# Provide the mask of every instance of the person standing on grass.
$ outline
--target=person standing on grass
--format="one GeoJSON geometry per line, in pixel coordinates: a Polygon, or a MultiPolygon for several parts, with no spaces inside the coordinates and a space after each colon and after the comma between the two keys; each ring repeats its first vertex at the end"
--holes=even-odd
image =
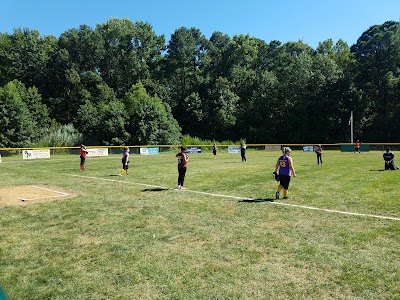
{"type": "Polygon", "coordinates": [[[217,153],[217,147],[215,143],[214,142],[212,150],[213,152],[213,157],[215,160],[217,153]]]}
{"type": "Polygon", "coordinates": [[[297,177],[295,172],[292,158],[290,157],[291,149],[288,147],[284,147],[283,151],[283,155],[279,157],[275,167],[275,173],[279,173],[279,181],[280,183],[277,189],[275,199],[279,199],[280,197],[280,192],[283,188],[283,195],[284,195],[283,199],[287,199],[288,197],[288,192],[291,176],[297,177]]]}
{"type": "Polygon", "coordinates": [[[128,147],[124,147],[124,150],[122,158],[122,168],[119,174],[119,176],[122,176],[123,173],[126,172],[126,175],[129,175],[129,170],[128,172],[129,166],[129,153],[130,151],[128,147]]]}
{"type": "Polygon", "coordinates": [[[247,147],[244,141],[242,141],[241,145],[240,143],[240,147],[242,162],[246,162],[247,161],[246,156],[246,149],[247,147]]]}
{"type": "Polygon", "coordinates": [[[355,144],[355,148],[354,153],[356,152],[361,153],[360,150],[361,143],[358,139],[355,144]]]}
{"type": "Polygon", "coordinates": [[[188,162],[189,158],[188,154],[185,153],[187,149],[187,147],[183,146],[181,146],[181,150],[176,156],[178,160],[178,184],[177,189],[180,190],[185,189],[184,186],[184,182],[187,169],[188,162]]]}
{"type": "Polygon", "coordinates": [[[86,156],[88,153],[87,149],[86,149],[85,145],[82,144],[80,147],[80,168],[81,170],[85,170],[85,162],[86,156]]]}
{"type": "Polygon", "coordinates": [[[319,166],[320,161],[322,166],[322,149],[321,145],[317,145],[319,146],[316,146],[315,152],[317,155],[317,163],[319,166]]]}

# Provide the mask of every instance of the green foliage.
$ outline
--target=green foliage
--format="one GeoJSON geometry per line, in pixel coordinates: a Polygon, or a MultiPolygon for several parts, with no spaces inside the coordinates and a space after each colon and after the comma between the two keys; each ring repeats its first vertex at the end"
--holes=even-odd
{"type": "Polygon", "coordinates": [[[229,140],[220,141],[212,140],[201,139],[197,137],[192,137],[189,135],[183,135],[181,139],[181,145],[205,145],[209,146],[215,143],[215,144],[220,145],[236,145],[240,144],[240,141],[234,142],[233,142],[229,140]]]}
{"type": "Polygon", "coordinates": [[[211,152],[191,155],[185,181],[186,191],[175,191],[177,174],[175,154],[177,150],[150,156],[132,154],[130,176],[110,177],[119,172],[121,158],[120,154],[102,158],[87,158],[85,172],[80,171],[78,154],[57,157],[53,160],[39,160],[17,163],[3,159],[0,175],[1,198],[6,198],[5,188],[14,188],[13,197],[20,197],[24,185],[49,188],[76,196],[72,198],[63,196],[25,202],[14,199],[20,206],[0,207],[0,221],[2,233],[0,240],[0,281],[10,299],[40,300],[45,299],[166,299],[307,299],[311,300],[330,299],[399,299],[400,203],[398,199],[398,171],[377,172],[383,168],[382,151],[357,154],[323,151],[324,166],[317,166],[315,153],[292,151],[297,176],[290,181],[289,200],[271,201],[278,185],[271,175],[280,152],[247,151],[248,163],[240,163],[240,154],[229,154],[220,147],[216,159],[212,158],[211,152]],[[387,219],[370,216],[345,214],[337,211],[392,217],[397,219],[387,219]]]}
{"type": "Polygon", "coordinates": [[[375,137],[377,141],[400,140],[400,122],[398,116],[400,112],[399,104],[399,96],[400,86],[394,82],[398,82],[400,75],[400,22],[388,21],[381,25],[372,26],[360,36],[356,44],[352,46],[351,51],[353,52],[357,62],[354,68],[356,73],[355,84],[361,91],[363,99],[363,104],[361,113],[365,123],[361,124],[366,132],[365,135],[369,138],[375,137]]]}
{"type": "Polygon", "coordinates": [[[78,130],[74,128],[73,124],[62,125],[54,124],[47,130],[47,135],[32,146],[37,147],[46,147],[48,146],[53,147],[76,146],[83,142],[82,135],[78,130]]]}
{"type": "Polygon", "coordinates": [[[30,88],[26,89],[24,84],[16,80],[10,82],[0,89],[0,126],[1,130],[0,137],[0,147],[27,147],[41,139],[46,134],[50,121],[48,114],[47,107],[41,103],[41,98],[36,88],[30,88]]]}
{"type": "Polygon", "coordinates": [[[242,136],[255,143],[333,143],[350,141],[350,133],[347,123],[350,111],[354,111],[354,131],[357,139],[379,142],[400,140],[399,102],[400,88],[400,22],[391,21],[372,26],[361,35],[356,44],[350,47],[340,38],[336,43],[331,39],[321,41],[315,50],[301,41],[293,41],[283,44],[276,40],[269,43],[247,34],[238,34],[231,37],[220,32],[214,32],[209,40],[196,28],[181,27],[174,31],[169,41],[155,34],[151,25],[140,21],[135,23],[128,19],[112,18],[93,29],[85,24],[62,33],[58,40],[51,36],[41,36],[37,30],[17,29],[11,34],[0,34],[0,87],[15,79],[22,83],[27,91],[19,96],[26,105],[19,105],[17,97],[9,96],[7,110],[20,111],[15,123],[3,122],[8,130],[1,143],[8,146],[35,143],[44,133],[32,128],[49,126],[49,119],[53,119],[60,125],[73,123],[87,141],[109,145],[132,143],[174,143],[179,141],[180,132],[206,140],[237,140],[242,136]],[[145,91],[132,91],[141,82],[145,91]]]}
{"type": "Polygon", "coordinates": [[[178,123],[173,117],[168,104],[164,103],[156,96],[152,97],[148,95],[142,83],[139,82],[138,84],[134,85],[125,97],[125,104],[129,119],[129,123],[128,132],[130,132],[132,137],[129,143],[136,144],[175,144],[178,142],[180,134],[180,129],[178,123]]]}

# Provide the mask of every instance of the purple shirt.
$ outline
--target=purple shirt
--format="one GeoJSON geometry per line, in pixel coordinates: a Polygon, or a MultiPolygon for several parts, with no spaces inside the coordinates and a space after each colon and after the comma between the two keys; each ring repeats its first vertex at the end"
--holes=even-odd
{"type": "Polygon", "coordinates": [[[289,156],[280,156],[279,159],[279,175],[286,175],[291,176],[291,170],[289,164],[289,156]]]}

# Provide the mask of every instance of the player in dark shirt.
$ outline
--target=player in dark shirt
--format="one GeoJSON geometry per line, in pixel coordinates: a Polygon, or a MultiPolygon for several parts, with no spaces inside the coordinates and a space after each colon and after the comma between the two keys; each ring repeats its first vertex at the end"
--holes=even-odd
{"type": "Polygon", "coordinates": [[[385,153],[383,154],[383,158],[385,162],[385,170],[395,170],[399,168],[394,164],[394,154],[392,153],[390,148],[387,148],[385,153]]]}
{"type": "Polygon", "coordinates": [[[178,160],[178,185],[177,189],[180,190],[185,189],[184,184],[185,176],[186,174],[189,157],[186,153],[187,147],[183,146],[181,146],[181,150],[176,156],[178,160]]]}

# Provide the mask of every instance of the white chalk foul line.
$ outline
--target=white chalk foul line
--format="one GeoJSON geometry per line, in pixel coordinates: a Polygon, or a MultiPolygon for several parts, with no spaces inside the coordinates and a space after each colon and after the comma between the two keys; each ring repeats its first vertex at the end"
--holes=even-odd
{"type": "MultiPolygon", "coordinates": [[[[312,210],[321,211],[333,213],[356,216],[377,218],[382,219],[387,219],[391,220],[400,221],[400,218],[387,216],[359,213],[328,209],[320,208],[316,207],[301,205],[287,203],[277,202],[269,202],[270,204],[286,206],[291,207],[300,208],[312,210]]],[[[219,194],[190,190],[184,189],[183,192],[188,192],[206,195],[233,199],[246,200],[254,200],[247,197],[242,197],[227,195],[219,194]]],[[[126,181],[124,181],[94,177],[78,175],[69,175],[71,176],[98,180],[109,181],[113,182],[126,183],[126,181]]],[[[173,190],[172,188],[146,184],[133,182],[129,182],[129,183],[137,185],[173,190]]]]}
{"type": "MultiPolygon", "coordinates": [[[[35,188],[49,191],[55,193],[61,194],[63,196],[69,196],[69,194],[53,190],[41,187],[35,186],[30,186],[34,188],[35,188]]],[[[54,197],[58,197],[56,196],[51,196],[54,197]]]]}

